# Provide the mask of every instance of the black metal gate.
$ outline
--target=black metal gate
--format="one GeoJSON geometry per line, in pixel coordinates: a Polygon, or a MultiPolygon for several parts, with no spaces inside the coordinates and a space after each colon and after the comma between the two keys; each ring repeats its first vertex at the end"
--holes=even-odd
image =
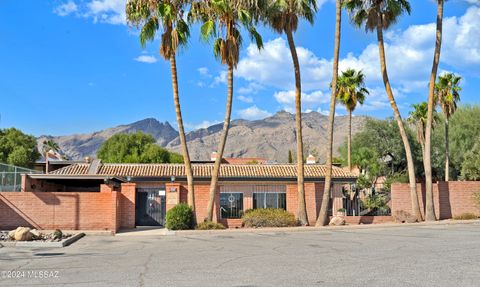
{"type": "Polygon", "coordinates": [[[137,226],[164,226],[164,222],[166,210],[165,188],[138,188],[136,194],[136,216],[135,220],[137,226]]]}

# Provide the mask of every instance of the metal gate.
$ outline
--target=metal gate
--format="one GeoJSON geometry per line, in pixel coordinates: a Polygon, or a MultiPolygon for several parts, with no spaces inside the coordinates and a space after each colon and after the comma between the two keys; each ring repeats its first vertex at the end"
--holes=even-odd
{"type": "Polygon", "coordinates": [[[137,226],[164,226],[164,224],[166,209],[165,188],[137,188],[136,197],[136,214],[135,221],[137,226]]]}

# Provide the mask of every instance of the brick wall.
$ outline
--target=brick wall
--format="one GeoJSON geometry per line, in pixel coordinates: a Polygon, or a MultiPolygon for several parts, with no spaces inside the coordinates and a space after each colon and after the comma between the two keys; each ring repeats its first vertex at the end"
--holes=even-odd
{"type": "Polygon", "coordinates": [[[121,228],[135,228],[135,183],[122,184],[121,193],[103,184],[100,188],[101,192],[0,192],[0,229],[11,229],[21,226],[26,226],[39,229],[90,230],[109,230],[115,232],[121,228]]]}
{"type": "Polygon", "coordinates": [[[57,228],[71,230],[116,230],[116,212],[115,207],[117,199],[117,192],[106,193],[92,192],[2,192],[0,195],[0,229],[11,229],[20,226],[27,226],[39,229],[55,229],[57,228]]]}
{"type": "MultiPolygon", "coordinates": [[[[474,193],[480,192],[480,182],[468,181],[451,181],[449,182],[439,182],[433,185],[433,192],[435,211],[437,219],[447,219],[466,213],[472,213],[480,215],[480,209],[475,204],[473,197],[474,193]]],[[[392,214],[398,211],[403,210],[412,213],[410,192],[408,184],[392,184],[391,192],[392,200],[392,214]]],[[[417,192],[422,212],[422,215],[424,213],[425,195],[425,186],[417,183],[417,192]]]]}

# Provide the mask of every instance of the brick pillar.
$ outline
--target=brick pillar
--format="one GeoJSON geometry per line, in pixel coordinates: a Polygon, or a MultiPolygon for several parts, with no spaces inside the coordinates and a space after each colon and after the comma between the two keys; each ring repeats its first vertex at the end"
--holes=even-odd
{"type": "Polygon", "coordinates": [[[113,187],[113,186],[105,184],[101,184],[100,187],[100,192],[112,192],[114,190],[113,187]]]}
{"type": "Polygon", "coordinates": [[[343,203],[343,193],[342,191],[343,187],[341,184],[337,184],[333,183],[332,186],[332,212],[333,216],[337,215],[338,211],[338,209],[344,208],[343,203]]]}
{"type": "Polygon", "coordinates": [[[118,215],[119,200],[117,191],[112,191],[111,194],[111,200],[112,198],[111,207],[111,226],[110,228],[113,234],[117,232],[119,228],[118,215]]]}
{"type": "Polygon", "coordinates": [[[167,212],[169,210],[180,202],[180,195],[181,187],[180,183],[167,183],[165,184],[166,190],[166,208],[167,212]]]}
{"type": "Polygon", "coordinates": [[[119,208],[120,210],[119,215],[120,213],[120,224],[119,228],[123,228],[130,229],[135,228],[135,217],[136,195],[136,183],[122,183],[121,185],[120,204],[119,208]]]}

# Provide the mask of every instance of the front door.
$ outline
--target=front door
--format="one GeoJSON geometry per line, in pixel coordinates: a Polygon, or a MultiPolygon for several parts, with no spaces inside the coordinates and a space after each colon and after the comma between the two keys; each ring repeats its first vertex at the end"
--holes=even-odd
{"type": "Polygon", "coordinates": [[[136,194],[136,217],[135,221],[137,226],[163,226],[164,222],[166,209],[165,190],[164,188],[138,188],[136,194]]]}

